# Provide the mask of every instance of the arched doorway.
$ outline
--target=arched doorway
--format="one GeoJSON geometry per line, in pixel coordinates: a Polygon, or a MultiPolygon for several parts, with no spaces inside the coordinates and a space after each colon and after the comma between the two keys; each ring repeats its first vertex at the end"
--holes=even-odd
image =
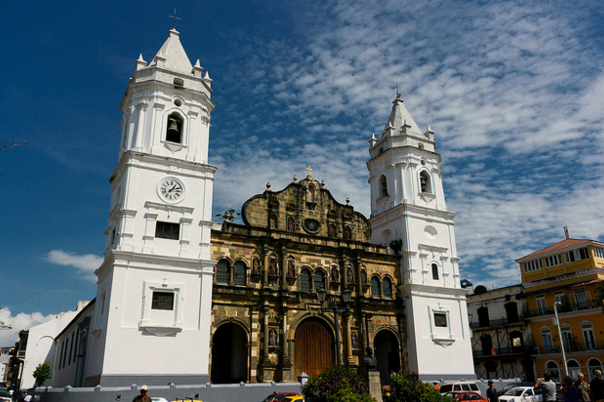
{"type": "Polygon", "coordinates": [[[294,368],[295,374],[295,378],[303,372],[307,374],[311,377],[318,375],[335,362],[334,355],[334,339],[331,331],[323,321],[315,318],[311,318],[302,322],[296,329],[294,346],[295,350],[294,368]]]}
{"type": "Polygon", "coordinates": [[[400,359],[399,344],[395,335],[390,330],[380,330],[377,334],[374,340],[374,355],[378,362],[378,369],[383,385],[390,385],[390,372],[398,372],[400,369],[400,359]]]}
{"type": "Polygon", "coordinates": [[[229,323],[219,326],[216,330],[213,337],[212,353],[211,382],[217,384],[247,382],[247,362],[248,358],[247,335],[246,331],[239,325],[234,323],[229,323]]]}

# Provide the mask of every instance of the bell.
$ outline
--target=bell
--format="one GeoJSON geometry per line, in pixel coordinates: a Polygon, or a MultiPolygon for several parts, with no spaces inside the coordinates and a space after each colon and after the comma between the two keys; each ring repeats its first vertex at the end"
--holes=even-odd
{"type": "Polygon", "coordinates": [[[168,132],[175,132],[176,134],[179,133],[178,125],[176,121],[172,120],[169,125],[168,130],[168,132]]]}

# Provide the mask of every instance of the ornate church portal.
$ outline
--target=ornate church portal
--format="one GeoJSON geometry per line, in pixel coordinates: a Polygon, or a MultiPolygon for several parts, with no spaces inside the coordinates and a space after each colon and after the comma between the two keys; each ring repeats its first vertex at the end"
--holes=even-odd
{"type": "Polygon", "coordinates": [[[323,321],[311,318],[306,320],[300,324],[296,330],[295,337],[295,357],[294,364],[296,377],[303,372],[312,377],[319,374],[335,362],[334,356],[335,352],[334,345],[334,340],[331,331],[323,321]]]}

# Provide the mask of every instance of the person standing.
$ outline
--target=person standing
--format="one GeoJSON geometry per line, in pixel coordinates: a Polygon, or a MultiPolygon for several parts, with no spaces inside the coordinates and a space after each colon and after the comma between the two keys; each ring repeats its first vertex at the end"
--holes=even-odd
{"type": "Polygon", "coordinates": [[[556,387],[555,383],[551,379],[552,375],[548,372],[546,372],[543,379],[539,378],[534,387],[536,389],[541,389],[543,397],[543,402],[556,402],[556,387]]]}
{"type": "Polygon", "coordinates": [[[140,395],[134,397],[132,402],[151,402],[151,398],[147,395],[148,389],[147,385],[143,385],[140,390],[140,395]]]}
{"type": "Polygon", "coordinates": [[[577,387],[578,393],[578,398],[579,402],[589,402],[590,400],[589,392],[589,388],[588,384],[584,381],[584,374],[580,373],[579,372],[577,376],[577,380],[575,383],[575,387],[577,387]]]}
{"type": "Polygon", "coordinates": [[[565,376],[562,381],[562,387],[556,392],[563,394],[563,402],[578,402],[578,392],[577,388],[573,384],[573,379],[569,376],[565,376]]]}
{"type": "Polygon", "coordinates": [[[486,392],[487,399],[491,402],[499,402],[498,392],[494,386],[494,382],[490,379],[488,382],[488,387],[489,387],[486,392]]]}
{"type": "Polygon", "coordinates": [[[592,402],[604,402],[604,381],[602,378],[602,371],[596,369],[594,373],[595,377],[591,382],[590,387],[590,396],[592,402]]]}

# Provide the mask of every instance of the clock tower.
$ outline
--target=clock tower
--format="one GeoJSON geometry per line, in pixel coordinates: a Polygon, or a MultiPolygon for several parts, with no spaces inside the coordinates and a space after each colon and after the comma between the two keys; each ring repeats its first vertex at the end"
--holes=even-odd
{"type": "Polygon", "coordinates": [[[392,110],[384,130],[377,139],[374,135],[370,140],[370,159],[367,165],[370,172],[372,242],[390,244],[392,251],[401,255],[400,265],[402,282],[400,290],[405,306],[407,322],[409,371],[419,374],[423,381],[475,379],[471,342],[471,336],[467,313],[466,290],[461,288],[453,220],[456,214],[447,210],[442,182],[443,173],[440,169],[440,155],[436,152],[434,134],[430,128],[423,133],[411,116],[399,94],[393,102],[392,110]]]}
{"type": "Polygon", "coordinates": [[[211,113],[215,106],[211,99],[211,80],[198,61],[192,65],[180,41],[180,33],[172,28],[166,41],[148,65],[140,55],[121,104],[123,115],[119,161],[110,180],[112,186],[109,218],[103,264],[96,272],[98,283],[95,312],[90,323],[91,343],[89,347],[84,383],[111,386],[136,384],[203,383],[208,381],[212,287],[214,261],[210,257],[210,248],[212,201],[215,167],[208,164],[209,133],[211,113]]]}

